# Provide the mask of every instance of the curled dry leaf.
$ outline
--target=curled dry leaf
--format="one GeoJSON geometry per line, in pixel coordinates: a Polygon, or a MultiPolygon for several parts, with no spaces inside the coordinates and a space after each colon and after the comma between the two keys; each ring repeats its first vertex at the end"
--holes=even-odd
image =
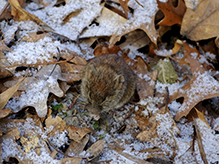
{"type": "Polygon", "coordinates": [[[185,57],[181,59],[176,60],[180,64],[188,63],[190,67],[193,74],[192,78],[186,85],[179,89],[179,91],[170,96],[170,102],[181,97],[185,98],[184,99],[183,103],[179,109],[175,116],[175,118],[177,121],[184,116],[186,116],[191,110],[194,106],[203,100],[219,96],[219,82],[212,77],[204,68],[200,62],[195,59],[191,56],[191,53],[198,53],[198,51],[197,50],[190,47],[185,43],[184,44],[184,53],[185,57]]]}
{"type": "MultiPolygon", "coordinates": [[[[27,106],[31,106],[35,108],[37,113],[39,117],[45,117],[47,113],[47,98],[50,92],[55,94],[56,96],[61,97],[64,95],[63,91],[61,90],[57,81],[59,79],[63,81],[65,81],[65,79],[61,77],[61,71],[59,65],[49,65],[45,65],[39,72],[32,77],[25,78],[27,79],[21,84],[19,89],[21,90],[25,90],[26,93],[21,95],[22,96],[17,99],[15,110],[14,108],[13,111],[18,111],[22,109],[23,107],[27,106]],[[54,66],[56,68],[53,70],[54,66]]],[[[17,82],[15,81],[11,82],[7,82],[4,84],[9,86],[12,85],[17,82]]]]}
{"type": "Polygon", "coordinates": [[[67,62],[61,63],[59,64],[61,69],[61,74],[64,79],[65,79],[68,84],[72,84],[72,83],[77,81],[81,79],[80,73],[81,75],[81,71],[83,68],[85,64],[86,66],[87,62],[87,61],[76,54],[76,53],[69,50],[65,50],[68,52],[61,52],[61,57],[65,59],[69,59],[73,57],[74,58],[69,61],[71,62],[67,62]]]}
{"type": "Polygon", "coordinates": [[[218,21],[214,21],[218,19],[219,13],[219,1],[217,0],[203,0],[198,4],[197,9],[193,10],[194,9],[187,8],[185,15],[184,15],[180,33],[182,33],[180,34],[187,37],[187,38],[192,40],[195,41],[207,39],[217,36],[219,32],[219,28],[218,21]]]}
{"type": "Polygon", "coordinates": [[[130,32],[125,35],[124,36],[125,40],[126,41],[120,44],[119,45],[120,48],[123,49],[128,45],[132,47],[131,51],[133,52],[149,44],[150,43],[150,39],[148,37],[145,33],[144,31],[140,30],[135,30],[130,32]]]}
{"type": "Polygon", "coordinates": [[[158,0],[157,0],[158,6],[160,9],[164,14],[165,15],[163,19],[159,22],[158,23],[157,25],[164,26],[171,26],[175,24],[180,24],[182,23],[182,19],[186,10],[186,7],[184,2],[182,1],[184,0],[178,0],[177,3],[178,1],[177,7],[174,7],[173,4],[172,0],[169,0],[166,2],[165,3],[158,0]]]}
{"type": "Polygon", "coordinates": [[[14,69],[8,69],[3,67],[6,67],[10,65],[5,56],[6,55],[3,55],[2,51],[13,51],[8,47],[6,46],[4,40],[1,40],[0,43],[0,79],[12,76],[14,74],[13,72],[15,71],[15,67],[14,69]]]}
{"type": "Polygon", "coordinates": [[[96,18],[96,21],[99,25],[100,26],[88,27],[87,28],[84,32],[80,37],[81,38],[85,38],[97,36],[110,36],[114,34],[127,20],[123,17],[116,13],[110,10],[105,7],[104,7],[99,15],[101,15],[96,18]],[[100,28],[101,26],[101,30],[99,30],[100,28]]]}
{"type": "Polygon", "coordinates": [[[137,76],[137,89],[139,96],[140,99],[145,99],[149,97],[153,97],[154,91],[155,82],[157,78],[158,71],[156,70],[155,70],[151,72],[148,71],[148,67],[146,63],[142,58],[143,57],[137,56],[137,68],[136,72],[137,76]]]}
{"type": "MultiPolygon", "coordinates": [[[[148,4],[148,1],[144,1],[144,3],[142,3],[142,6],[134,7],[135,9],[133,16],[128,20],[119,28],[115,34],[113,34],[109,42],[110,42],[110,47],[114,45],[116,42],[120,40],[122,36],[128,33],[137,29],[140,29],[144,31],[148,36],[152,42],[156,45],[157,45],[157,38],[158,36],[156,31],[154,22],[155,14],[152,14],[153,12],[156,13],[158,10],[159,9],[155,7],[156,10],[151,12],[149,12],[153,15],[149,15],[146,11],[145,13],[146,10],[150,10],[149,6],[152,5],[156,6],[157,5],[155,1],[152,1],[150,2],[154,4],[148,4]],[[142,18],[145,18],[144,21],[142,21],[142,18]]],[[[130,7],[132,7],[131,5],[130,7]]]]}
{"type": "Polygon", "coordinates": [[[50,137],[56,135],[57,132],[61,133],[62,132],[66,129],[66,122],[59,117],[57,115],[53,120],[52,116],[50,116],[46,119],[45,124],[48,131],[47,133],[49,138],[50,137]]]}
{"type": "MultiPolygon", "coordinates": [[[[159,110],[153,115],[149,118],[150,126],[148,123],[146,118],[145,122],[146,120],[145,124],[148,125],[149,125],[149,129],[146,129],[139,133],[136,138],[141,141],[144,142],[152,142],[154,145],[154,147],[157,147],[161,149],[161,151],[165,151],[168,155],[168,152],[172,152],[173,150],[171,149],[178,149],[178,146],[176,140],[178,139],[174,136],[176,135],[180,132],[174,120],[173,119],[171,114],[167,110],[166,106],[163,107],[163,108],[159,110]],[[170,146],[166,146],[165,148],[161,146],[163,143],[164,142],[170,146]],[[164,137],[165,135],[165,139],[164,137]]],[[[138,118],[140,117],[136,117],[136,121],[140,121],[138,118]]],[[[143,125],[143,123],[140,124],[143,125]]]]}
{"type": "Polygon", "coordinates": [[[133,163],[142,164],[153,164],[150,162],[148,162],[142,159],[136,157],[124,152],[123,149],[124,151],[124,149],[120,147],[116,144],[109,144],[108,147],[109,148],[115,151],[119,154],[128,159],[131,161],[135,162],[133,163]]]}
{"type": "Polygon", "coordinates": [[[8,89],[2,93],[0,95],[0,110],[2,110],[4,108],[8,101],[12,96],[18,89],[23,81],[24,81],[25,77],[21,79],[16,83],[16,84],[8,89]]]}
{"type": "Polygon", "coordinates": [[[76,157],[72,157],[70,158],[64,158],[60,160],[60,164],[65,164],[69,163],[74,164],[80,164],[82,160],[82,158],[76,157]]]}
{"type": "Polygon", "coordinates": [[[79,143],[72,140],[71,139],[70,144],[68,148],[65,153],[69,155],[73,153],[73,154],[78,155],[83,151],[85,147],[89,140],[89,136],[87,133],[84,138],[83,136],[83,138],[79,143]]]}
{"type": "Polygon", "coordinates": [[[136,57],[137,61],[135,61],[131,59],[125,54],[124,53],[122,57],[126,62],[136,74],[137,76],[137,85],[136,85],[140,100],[141,99],[145,99],[149,97],[153,97],[154,91],[155,82],[157,77],[157,70],[152,71],[154,72],[149,72],[148,70],[148,66],[146,62],[141,58],[143,57],[138,56],[136,57]]]}
{"type": "Polygon", "coordinates": [[[89,153],[91,156],[92,157],[87,160],[89,161],[93,159],[99,155],[102,151],[104,147],[105,143],[106,145],[106,140],[102,140],[104,139],[100,140],[99,140],[93,144],[87,149],[86,153],[89,153]]]}
{"type": "Polygon", "coordinates": [[[0,119],[3,118],[7,117],[9,114],[14,113],[14,112],[7,108],[8,109],[4,109],[0,110],[0,119]]]}
{"type": "Polygon", "coordinates": [[[196,155],[196,159],[198,159],[197,163],[201,163],[203,159],[204,164],[205,163],[216,163],[214,162],[218,161],[218,154],[219,150],[218,146],[219,142],[218,136],[214,134],[212,130],[209,126],[210,125],[205,123],[207,122],[201,120],[200,118],[196,118],[195,120],[194,118],[194,123],[197,136],[197,142],[195,146],[196,149],[199,149],[200,155],[198,152],[196,155]]]}
{"type": "Polygon", "coordinates": [[[119,0],[119,2],[125,13],[126,17],[127,19],[128,17],[128,12],[130,11],[128,7],[128,4],[129,0],[119,0]]]}
{"type": "Polygon", "coordinates": [[[201,137],[200,130],[199,131],[198,127],[196,123],[196,119],[195,118],[193,122],[194,124],[197,138],[196,136],[196,139],[198,143],[199,150],[203,161],[205,163],[203,164],[208,164],[206,157],[206,154],[204,150],[201,137]]]}
{"type": "Polygon", "coordinates": [[[37,17],[31,14],[30,13],[23,9],[22,8],[17,0],[9,0],[9,2],[12,8],[11,15],[13,15],[15,17],[15,21],[16,19],[20,21],[26,20],[30,20],[29,19],[41,25],[44,29],[44,30],[51,31],[51,32],[54,31],[54,30],[41,20],[37,17]]]}
{"type": "Polygon", "coordinates": [[[106,54],[117,54],[120,50],[121,52],[121,48],[120,47],[115,45],[111,47],[108,47],[108,44],[105,44],[105,46],[100,45],[96,47],[95,46],[94,53],[95,57],[96,57],[106,54]]]}
{"type": "Polygon", "coordinates": [[[85,135],[92,132],[95,133],[91,127],[88,128],[84,127],[79,128],[72,125],[68,125],[67,131],[69,132],[68,134],[70,139],[71,139],[79,143],[80,143],[82,139],[83,139],[85,135]]]}
{"type": "Polygon", "coordinates": [[[21,143],[25,150],[25,152],[29,152],[31,149],[35,149],[38,145],[39,147],[38,143],[39,139],[37,136],[32,136],[29,138],[25,138],[27,137],[22,136],[20,140],[21,143]]]}

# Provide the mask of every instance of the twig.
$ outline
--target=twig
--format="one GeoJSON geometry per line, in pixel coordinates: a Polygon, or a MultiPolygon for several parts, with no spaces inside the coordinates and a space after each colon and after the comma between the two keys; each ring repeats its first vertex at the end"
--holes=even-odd
{"type": "Polygon", "coordinates": [[[38,65],[36,66],[41,65],[48,65],[55,64],[64,63],[69,61],[73,59],[75,57],[72,57],[72,58],[64,60],[64,61],[53,62],[43,63],[31,64],[27,64],[15,65],[3,67],[4,68],[9,68],[18,67],[21,66],[19,67],[23,66],[27,66],[28,67],[38,65]]]}
{"type": "Polygon", "coordinates": [[[79,94],[73,101],[72,104],[67,108],[71,109],[73,105],[74,105],[76,101],[80,96],[79,94]]]}

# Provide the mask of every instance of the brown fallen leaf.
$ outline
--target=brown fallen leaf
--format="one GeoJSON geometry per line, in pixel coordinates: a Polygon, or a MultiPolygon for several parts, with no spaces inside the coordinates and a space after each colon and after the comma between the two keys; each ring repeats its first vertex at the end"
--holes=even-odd
{"type": "Polygon", "coordinates": [[[149,97],[153,97],[154,91],[155,82],[157,78],[158,71],[156,70],[149,72],[148,69],[147,65],[143,59],[139,56],[136,57],[137,61],[137,72],[136,70],[137,78],[137,89],[139,96],[140,99],[145,99],[149,97]]]}
{"type": "Polygon", "coordinates": [[[72,153],[76,155],[79,155],[84,149],[84,148],[88,142],[89,140],[89,135],[87,134],[81,141],[80,143],[76,142],[72,140],[71,139],[70,144],[68,148],[65,153],[69,155],[73,154],[72,153]]]}
{"type": "Polygon", "coordinates": [[[54,30],[41,20],[37,17],[31,14],[25,10],[23,9],[22,8],[19,3],[18,0],[9,0],[9,2],[12,8],[11,11],[11,15],[13,15],[15,20],[23,21],[24,20],[29,20],[29,19],[41,25],[42,28],[43,26],[44,30],[46,30],[52,32],[54,32],[54,30]]]}
{"type": "Polygon", "coordinates": [[[9,114],[14,113],[14,112],[7,108],[7,109],[0,110],[0,119],[3,118],[7,117],[9,114]]]}
{"type": "MultiPolygon", "coordinates": [[[[151,4],[149,6],[145,0],[143,4],[142,2],[142,6],[133,7],[135,10],[133,16],[122,25],[115,34],[113,34],[109,42],[110,44],[109,48],[110,47],[114,45],[115,45],[116,42],[120,40],[122,36],[128,33],[137,29],[141,29],[142,30],[147,34],[151,41],[154,45],[157,45],[157,38],[158,36],[156,31],[154,22],[155,16],[155,14],[151,15],[150,14],[146,12],[151,4]],[[143,17],[145,21],[141,21],[143,17]],[[141,17],[140,15],[136,13],[141,13],[141,17]],[[148,21],[149,20],[151,21],[148,21]]],[[[158,10],[154,11],[155,12],[159,11],[158,10]]],[[[154,3],[153,5],[155,5],[154,3]]],[[[133,6],[129,6],[131,7],[133,6]]]]}
{"type": "Polygon", "coordinates": [[[100,140],[99,140],[90,146],[86,151],[87,154],[88,152],[91,156],[92,157],[87,160],[90,161],[96,157],[101,153],[103,149],[105,144],[106,144],[106,140],[102,140],[104,139],[100,140]]]}
{"type": "Polygon", "coordinates": [[[197,150],[198,148],[200,153],[197,153],[196,158],[198,161],[196,162],[201,163],[202,161],[205,163],[216,163],[214,162],[218,161],[218,152],[219,152],[218,148],[219,140],[217,136],[217,135],[214,134],[212,130],[209,126],[210,125],[205,123],[207,122],[201,120],[200,118],[196,118],[195,120],[194,118],[194,122],[197,138],[197,143],[194,144],[196,144],[195,146],[197,150]]]}
{"type": "Polygon", "coordinates": [[[2,93],[0,95],[0,110],[2,110],[4,108],[8,101],[12,96],[18,89],[23,81],[24,81],[25,77],[21,79],[16,83],[16,84],[8,89],[2,93]]]}
{"type": "Polygon", "coordinates": [[[148,37],[145,33],[144,31],[140,30],[134,30],[136,31],[132,31],[123,36],[125,38],[125,42],[124,42],[118,45],[122,49],[124,49],[127,45],[132,46],[132,50],[131,50],[132,52],[149,44],[150,43],[150,39],[148,37]]]}
{"type": "Polygon", "coordinates": [[[72,125],[68,125],[67,130],[69,132],[68,134],[69,138],[79,143],[80,143],[82,139],[83,139],[85,135],[92,132],[93,133],[95,133],[91,127],[88,128],[84,127],[79,128],[72,125]]]}
{"type": "Polygon", "coordinates": [[[5,67],[10,66],[10,64],[7,60],[4,54],[3,55],[3,51],[13,51],[8,47],[7,46],[4,41],[5,40],[1,40],[0,43],[0,79],[8,77],[13,76],[15,69],[16,68],[12,69],[2,68],[5,67]]]}
{"type": "Polygon", "coordinates": [[[206,123],[206,125],[208,125],[210,129],[210,126],[205,118],[203,113],[199,111],[195,106],[194,108],[197,113],[198,117],[198,118],[202,120],[202,121],[206,123]]]}
{"type": "MultiPolygon", "coordinates": [[[[177,138],[174,136],[176,135],[180,132],[175,122],[172,117],[172,116],[167,109],[165,105],[164,107],[159,110],[153,115],[149,118],[150,125],[137,135],[137,139],[143,142],[152,142],[154,147],[157,147],[161,149],[161,151],[165,151],[168,155],[169,152],[176,152],[174,151],[178,149],[177,141],[176,143],[177,138]],[[161,146],[164,143],[168,144],[165,147],[165,148],[161,146]]],[[[146,121],[146,125],[148,125],[147,119],[146,121]]],[[[139,117],[136,117],[136,122],[138,118],[139,117]]],[[[172,156],[175,156],[173,153],[172,156]]]]}
{"type": "Polygon", "coordinates": [[[19,139],[20,137],[20,133],[18,129],[17,128],[13,128],[13,129],[5,134],[1,137],[0,138],[0,143],[1,143],[6,139],[13,139],[15,141],[19,139]]]}
{"type": "Polygon", "coordinates": [[[161,21],[157,23],[157,25],[164,26],[171,26],[175,24],[177,24],[181,25],[182,21],[182,19],[186,10],[186,7],[184,2],[182,1],[184,0],[178,0],[177,3],[178,1],[177,7],[173,6],[173,4],[172,0],[169,0],[166,2],[165,3],[158,0],[157,0],[158,6],[162,12],[163,12],[165,16],[164,17],[161,21]]]}
{"type": "Polygon", "coordinates": [[[72,157],[70,158],[64,158],[60,160],[60,164],[65,164],[69,163],[74,164],[80,164],[82,160],[82,158],[76,157],[72,157]]]}
{"type": "Polygon", "coordinates": [[[119,2],[125,13],[126,18],[128,19],[128,12],[130,11],[128,7],[128,4],[129,0],[119,0],[119,2]]]}
{"type": "Polygon", "coordinates": [[[38,34],[37,32],[32,32],[34,33],[29,33],[24,37],[20,40],[22,41],[29,42],[35,42],[39,41],[39,40],[44,38],[45,37],[50,37],[48,33],[42,33],[38,34]]]}
{"type": "MultiPolygon", "coordinates": [[[[45,65],[39,72],[32,77],[30,77],[26,78],[20,87],[19,90],[25,90],[25,94],[21,95],[19,99],[21,101],[13,110],[17,112],[26,106],[31,106],[35,108],[37,113],[39,117],[45,117],[47,113],[47,98],[50,92],[55,94],[56,96],[61,97],[64,95],[63,91],[61,90],[57,81],[59,79],[63,81],[65,81],[65,79],[61,77],[61,71],[59,65],[53,66],[55,65],[45,65]],[[56,68],[53,70],[54,66],[56,68]]],[[[7,87],[13,86],[16,81],[7,81],[6,83],[5,81],[5,86],[9,86],[7,87]]]]}
{"type": "Polygon", "coordinates": [[[120,50],[121,52],[121,48],[120,47],[115,45],[111,47],[108,47],[108,46],[107,42],[106,45],[105,43],[103,47],[103,45],[98,45],[100,46],[95,47],[94,52],[95,57],[96,57],[106,54],[117,54],[120,50]]]}
{"type": "Polygon", "coordinates": [[[79,56],[77,55],[78,54],[69,50],[65,50],[68,52],[61,52],[60,57],[65,58],[63,59],[68,59],[73,58],[68,62],[60,63],[59,65],[61,69],[61,76],[65,79],[68,84],[72,84],[72,83],[77,81],[81,79],[81,76],[80,76],[82,68],[87,64],[87,61],[79,56]]]}
{"type": "Polygon", "coordinates": [[[190,67],[193,74],[193,76],[191,80],[177,92],[170,96],[170,102],[181,97],[185,98],[184,99],[183,103],[179,109],[175,116],[175,118],[177,121],[184,116],[186,116],[194,106],[203,100],[219,96],[219,82],[216,80],[207,72],[205,70],[201,63],[200,63],[195,59],[191,56],[191,53],[198,53],[198,51],[197,50],[192,48],[185,43],[184,44],[184,53],[185,57],[183,59],[179,59],[176,61],[180,64],[184,64],[186,62],[188,63],[190,67]]]}
{"type": "Polygon", "coordinates": [[[39,143],[39,138],[36,136],[32,136],[29,138],[25,138],[27,137],[22,136],[20,140],[21,143],[25,150],[25,152],[29,152],[31,149],[35,149],[38,145],[39,147],[38,143],[39,145],[38,141],[39,143]]]}
{"type": "Polygon", "coordinates": [[[195,41],[207,39],[218,36],[219,30],[219,26],[217,21],[219,14],[219,1],[217,0],[203,0],[198,4],[197,9],[193,10],[194,9],[187,8],[185,15],[184,15],[180,33],[182,33],[180,34],[187,37],[187,38],[192,40],[195,41]]]}
{"type": "Polygon", "coordinates": [[[57,131],[59,133],[63,132],[66,128],[66,122],[59,117],[57,115],[53,120],[52,116],[50,116],[46,119],[45,124],[48,131],[47,133],[48,137],[50,137],[56,135],[57,131]]]}
{"type": "Polygon", "coordinates": [[[115,151],[119,154],[128,159],[131,161],[135,162],[133,163],[142,164],[152,164],[152,163],[136,157],[131,155],[128,153],[123,152],[124,149],[120,147],[116,144],[109,144],[108,147],[109,148],[115,151]]]}

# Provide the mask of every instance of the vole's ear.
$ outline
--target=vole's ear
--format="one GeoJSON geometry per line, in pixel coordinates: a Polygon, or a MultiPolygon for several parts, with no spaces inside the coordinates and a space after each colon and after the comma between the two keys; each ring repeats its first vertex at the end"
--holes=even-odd
{"type": "Polygon", "coordinates": [[[124,82],[125,81],[124,76],[120,75],[117,75],[114,79],[114,89],[120,89],[122,86],[124,82]]]}

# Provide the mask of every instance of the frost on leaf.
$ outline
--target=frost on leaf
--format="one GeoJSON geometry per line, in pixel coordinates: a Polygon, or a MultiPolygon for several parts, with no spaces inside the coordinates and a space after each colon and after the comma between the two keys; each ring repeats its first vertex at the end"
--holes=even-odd
{"type": "Polygon", "coordinates": [[[154,22],[155,14],[158,10],[156,2],[157,1],[151,0],[147,1],[144,1],[140,4],[143,6],[138,5],[134,6],[135,5],[129,7],[131,7],[135,10],[133,16],[123,24],[111,38],[110,41],[110,45],[114,45],[116,42],[120,40],[123,35],[131,31],[133,31],[137,29],[140,29],[144,31],[148,36],[152,42],[156,45],[157,43],[157,38],[158,36],[155,27],[154,22]]]}
{"type": "Polygon", "coordinates": [[[55,94],[56,96],[61,97],[63,96],[63,92],[59,87],[59,85],[57,81],[59,79],[65,81],[61,76],[60,66],[59,68],[58,64],[53,72],[54,65],[46,65],[35,75],[32,77],[26,78],[19,88],[21,90],[25,90],[25,92],[22,92],[21,96],[13,99],[14,100],[9,101],[6,107],[7,107],[16,112],[22,109],[23,107],[28,106],[33,106],[36,110],[37,114],[41,117],[45,117],[47,113],[47,98],[50,92],[55,94]],[[49,74],[52,73],[51,75],[49,74]]]}
{"type": "Polygon", "coordinates": [[[175,135],[176,135],[180,132],[179,130],[169,111],[166,111],[166,107],[164,106],[163,108],[156,112],[153,116],[149,118],[148,123],[147,123],[146,119],[145,122],[147,126],[140,128],[144,128],[144,130],[138,134],[136,138],[143,142],[147,142],[148,141],[152,142],[154,147],[158,147],[159,148],[166,153],[170,152],[172,148],[173,147],[177,147],[176,139],[175,135]],[[146,127],[150,128],[148,129],[148,131],[146,127]]]}
{"type": "Polygon", "coordinates": [[[194,106],[203,100],[219,96],[219,82],[212,77],[203,67],[199,61],[195,60],[191,55],[191,54],[194,50],[185,43],[184,44],[184,53],[185,57],[181,60],[184,62],[186,61],[189,65],[192,71],[193,75],[192,79],[184,86],[171,96],[170,97],[170,102],[181,97],[184,97],[184,100],[182,106],[181,106],[176,114],[175,118],[177,121],[184,116],[186,116],[194,106]]]}

